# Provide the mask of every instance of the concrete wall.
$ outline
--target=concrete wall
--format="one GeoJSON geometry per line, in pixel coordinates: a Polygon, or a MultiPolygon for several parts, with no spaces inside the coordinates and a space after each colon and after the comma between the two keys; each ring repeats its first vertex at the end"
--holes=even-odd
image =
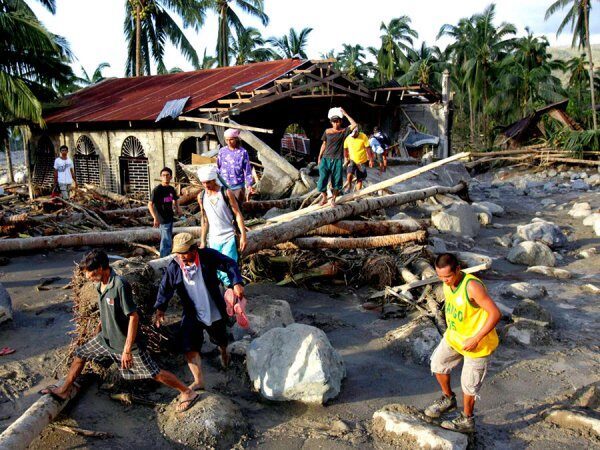
{"type": "MultiPolygon", "coordinates": [[[[449,104],[436,103],[434,104],[427,104],[403,105],[402,107],[411,120],[417,127],[422,126],[422,131],[440,138],[440,142],[437,148],[435,157],[440,158],[445,158],[449,155],[448,124],[449,104]]],[[[406,128],[409,124],[408,120],[404,117],[401,129],[406,133],[406,128]]]]}
{"type": "MultiPolygon", "coordinates": [[[[140,142],[148,161],[151,189],[159,183],[159,174],[161,169],[166,166],[174,170],[175,161],[178,157],[179,148],[183,141],[192,137],[203,138],[208,132],[202,129],[192,129],[188,130],[174,129],[157,130],[153,129],[133,129],[104,131],[89,130],[82,127],[73,131],[40,133],[32,136],[30,149],[32,154],[36,153],[39,139],[44,133],[50,138],[55,148],[56,155],[61,144],[69,146],[69,156],[73,158],[79,137],[85,135],[89,137],[93,143],[99,156],[102,186],[115,192],[120,192],[122,188],[119,170],[119,158],[122,154],[123,143],[128,136],[135,136],[140,142]]],[[[215,140],[210,140],[213,146],[217,145],[215,140]]]]}

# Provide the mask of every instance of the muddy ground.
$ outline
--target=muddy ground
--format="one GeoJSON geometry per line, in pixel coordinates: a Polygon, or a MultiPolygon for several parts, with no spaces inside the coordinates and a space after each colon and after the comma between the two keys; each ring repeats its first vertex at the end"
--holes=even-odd
{"type": "MultiPolygon", "coordinates": [[[[512,190],[497,199],[487,199],[503,206],[507,214],[498,218],[473,241],[438,235],[451,244],[448,248],[484,253],[494,258],[492,269],[481,275],[492,295],[505,309],[514,307],[519,301],[499,295],[504,285],[518,281],[528,281],[545,286],[549,294],[538,302],[553,315],[552,344],[545,346],[520,346],[502,343],[494,356],[476,408],[478,430],[472,447],[498,449],[578,449],[600,447],[598,438],[554,426],[543,420],[546,409],[563,401],[577,390],[600,380],[600,363],[598,331],[600,308],[598,297],[583,291],[580,286],[589,283],[600,284],[600,253],[583,260],[576,257],[578,251],[600,245],[591,227],[583,227],[581,219],[573,219],[567,213],[573,201],[589,201],[595,210],[600,207],[598,192],[569,191],[551,194],[557,207],[542,207],[543,196],[523,196],[512,190]],[[568,234],[570,242],[561,252],[562,260],[556,265],[573,273],[573,279],[561,280],[524,272],[526,267],[513,265],[505,259],[508,249],[497,244],[494,239],[515,231],[517,225],[528,223],[536,216],[555,222],[568,234]]],[[[348,371],[340,395],[323,407],[310,407],[300,404],[267,402],[251,391],[241,364],[222,372],[216,353],[203,356],[208,390],[226,395],[239,405],[251,425],[251,432],[237,445],[241,448],[286,449],[305,449],[388,448],[384,444],[373,439],[370,432],[372,414],[389,403],[401,403],[423,408],[439,395],[437,386],[427,367],[416,365],[393,350],[383,338],[387,332],[407,322],[410,318],[382,320],[377,312],[363,310],[360,306],[369,292],[368,287],[355,290],[340,287],[339,294],[329,295],[307,290],[256,284],[248,287],[249,296],[261,294],[288,301],[297,320],[323,328],[333,345],[343,356],[348,371]]],[[[52,374],[61,361],[72,328],[70,290],[35,291],[40,278],[59,276],[58,285],[69,283],[74,261],[81,259],[85,249],[12,257],[9,265],[2,267],[2,282],[12,296],[15,312],[14,323],[0,325],[0,347],[11,346],[17,352],[0,358],[0,431],[6,428],[38,397],[36,391],[54,380],[52,374]]],[[[109,399],[107,393],[96,384],[92,384],[59,418],[58,422],[114,434],[113,438],[105,440],[75,436],[48,426],[31,447],[35,449],[70,448],[173,448],[178,446],[162,436],[157,425],[158,406],[124,406],[109,399]]],[[[167,388],[151,385],[146,397],[161,404],[169,402],[176,394],[167,388]]],[[[173,360],[169,368],[186,381],[192,381],[181,360],[173,360]]],[[[460,378],[454,376],[454,390],[460,392],[460,378]]],[[[482,175],[480,180],[492,182],[491,175],[482,175]]]]}

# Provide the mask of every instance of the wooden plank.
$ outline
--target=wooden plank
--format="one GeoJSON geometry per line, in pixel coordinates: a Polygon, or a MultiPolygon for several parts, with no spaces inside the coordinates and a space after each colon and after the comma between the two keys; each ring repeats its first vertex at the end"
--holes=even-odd
{"type": "Polygon", "coordinates": [[[229,108],[223,108],[214,107],[210,108],[199,108],[195,111],[202,112],[219,112],[228,111],[229,108]]]}
{"type": "Polygon", "coordinates": [[[217,126],[230,128],[263,133],[273,134],[274,131],[272,129],[268,129],[249,126],[216,121],[208,119],[184,116],[179,116],[178,120],[198,123],[217,126]]]}
{"type": "Polygon", "coordinates": [[[217,162],[215,157],[209,157],[196,154],[192,154],[191,163],[193,165],[213,164],[217,162]]]}
{"type": "Polygon", "coordinates": [[[281,78],[283,79],[278,79],[274,80],[274,83],[277,84],[289,84],[293,82],[294,80],[291,78],[281,78]]]}
{"type": "Polygon", "coordinates": [[[233,104],[246,103],[250,103],[251,100],[249,99],[220,99],[216,101],[220,104],[233,104]]]}
{"type": "MultiPolygon", "coordinates": [[[[429,164],[381,182],[372,185],[365,188],[360,191],[344,195],[337,199],[337,205],[345,202],[352,201],[410,179],[451,162],[459,160],[463,158],[469,158],[469,152],[463,152],[429,164]]],[[[317,210],[329,207],[329,205],[314,205],[306,208],[281,215],[269,219],[268,222],[272,222],[279,223],[291,220],[317,210]]]]}

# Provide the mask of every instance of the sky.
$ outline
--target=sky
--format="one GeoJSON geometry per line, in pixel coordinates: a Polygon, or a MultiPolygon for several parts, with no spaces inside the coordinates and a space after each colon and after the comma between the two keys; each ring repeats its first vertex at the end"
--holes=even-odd
{"type": "MultiPolygon", "coordinates": [[[[281,36],[288,33],[291,27],[299,30],[305,27],[314,28],[308,38],[307,55],[313,60],[333,49],[338,52],[344,43],[378,47],[380,42],[380,24],[405,14],[411,18],[413,27],[419,34],[415,47],[424,41],[429,45],[437,45],[443,48],[449,43],[446,37],[436,42],[436,36],[443,23],[456,24],[460,18],[482,12],[489,3],[485,1],[471,0],[430,0],[426,1],[404,0],[347,0],[343,2],[327,0],[265,0],[265,11],[271,20],[265,28],[259,21],[238,11],[244,25],[257,27],[264,37],[281,36]]],[[[126,46],[123,30],[126,0],[56,0],[57,10],[55,16],[48,12],[35,0],[26,0],[49,30],[66,38],[77,60],[72,65],[78,74],[82,66],[91,75],[96,67],[104,61],[111,66],[103,71],[104,76],[123,76],[126,57],[126,46]]],[[[545,22],[544,13],[553,0],[498,0],[496,4],[496,24],[507,22],[514,24],[518,30],[518,35],[524,35],[526,25],[537,35],[546,35],[551,45],[570,46],[572,35],[568,30],[557,38],[556,30],[565,13],[561,11],[545,22]]],[[[201,58],[206,47],[208,55],[215,54],[217,30],[217,16],[209,13],[204,27],[197,33],[190,29],[183,30],[201,58]]],[[[191,65],[169,43],[165,56],[166,68],[179,67],[185,70],[192,70],[191,65]]],[[[600,44],[600,3],[594,2],[590,20],[591,44],[600,44]]]]}

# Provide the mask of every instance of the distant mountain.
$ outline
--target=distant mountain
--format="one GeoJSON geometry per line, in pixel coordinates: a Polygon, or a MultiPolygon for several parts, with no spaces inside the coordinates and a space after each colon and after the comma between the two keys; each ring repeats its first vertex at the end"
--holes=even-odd
{"type": "MultiPolygon", "coordinates": [[[[549,47],[549,53],[552,55],[553,59],[560,59],[566,61],[573,57],[578,56],[586,51],[583,49],[573,48],[565,46],[555,47],[549,47]]],[[[596,69],[600,68],[600,44],[596,44],[591,46],[594,65],[596,69]]],[[[558,77],[564,84],[568,78],[566,73],[558,72],[553,75],[558,77]]]]}

